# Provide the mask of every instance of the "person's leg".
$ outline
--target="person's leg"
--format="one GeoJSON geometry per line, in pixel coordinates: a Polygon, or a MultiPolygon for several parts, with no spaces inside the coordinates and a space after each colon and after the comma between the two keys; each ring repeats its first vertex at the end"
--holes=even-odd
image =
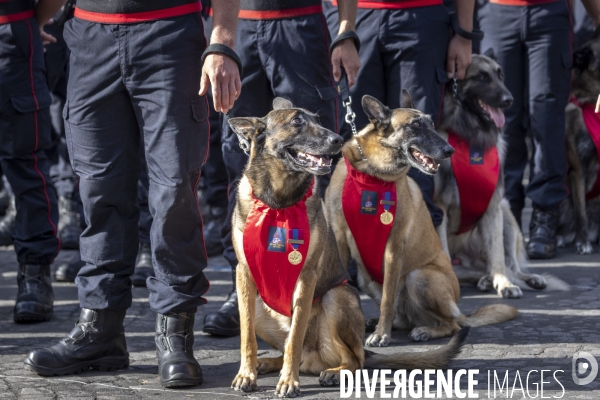
{"type": "Polygon", "coordinates": [[[56,230],[57,216],[56,193],[49,179],[49,163],[44,151],[51,145],[49,105],[51,101],[45,80],[45,69],[43,59],[43,47],[35,19],[31,18],[7,25],[0,25],[0,83],[3,89],[0,95],[0,157],[2,170],[13,190],[16,205],[15,226],[13,234],[14,247],[19,265],[17,280],[19,286],[14,311],[14,322],[45,321],[51,318],[53,310],[53,294],[50,282],[50,265],[60,248],[56,230]]]}
{"type": "MultiPolygon", "coordinates": [[[[232,268],[232,290],[223,306],[217,312],[209,313],[205,316],[203,331],[217,336],[234,336],[239,335],[239,317],[237,300],[235,272],[238,262],[233,246],[231,236],[232,232],[231,221],[236,202],[237,187],[248,158],[239,146],[238,138],[227,123],[227,118],[223,116],[222,135],[222,147],[224,163],[227,171],[229,182],[227,213],[222,230],[222,242],[224,249],[223,255],[232,268]]],[[[260,31],[261,21],[247,20],[238,20],[238,26],[236,40],[236,50],[242,61],[244,68],[244,73],[241,78],[242,88],[241,94],[228,114],[232,117],[264,117],[272,108],[273,96],[269,82],[263,68],[263,61],[260,57],[256,37],[260,31]]]]}
{"type": "MultiPolygon", "coordinates": [[[[227,170],[223,158],[223,153],[221,139],[221,130],[223,122],[220,114],[215,111],[212,101],[212,94],[210,90],[207,94],[209,105],[210,141],[209,156],[202,170],[205,188],[203,197],[208,205],[208,215],[203,216],[205,224],[204,229],[205,246],[209,257],[223,254],[222,233],[222,229],[227,217],[228,193],[228,187],[229,183],[228,179],[227,170]]],[[[210,37],[212,29],[212,17],[203,13],[202,16],[204,27],[205,37],[210,37]]]]}
{"type": "Polygon", "coordinates": [[[549,4],[529,7],[526,40],[528,51],[528,59],[530,126],[533,143],[533,153],[531,177],[530,182],[526,189],[526,194],[533,202],[534,211],[530,228],[530,240],[527,245],[527,253],[530,258],[553,258],[556,250],[556,234],[559,204],[566,198],[568,193],[564,180],[567,169],[567,159],[565,141],[565,108],[567,104],[570,88],[570,70],[572,63],[570,35],[571,31],[569,10],[563,1],[549,4]]]}
{"type": "Polygon", "coordinates": [[[149,209],[148,199],[149,185],[148,175],[143,140],[140,147],[140,156],[141,172],[137,183],[138,189],[138,201],[140,209],[139,228],[139,249],[136,261],[135,270],[131,278],[133,285],[137,287],[146,287],[147,278],[154,275],[154,270],[152,264],[152,259],[150,233],[152,222],[152,216],[149,209]]]}
{"type": "MultiPolygon", "coordinates": [[[[435,123],[439,122],[443,97],[444,86],[448,79],[445,68],[448,43],[450,39],[449,18],[447,10],[442,6],[432,6],[398,10],[393,10],[386,12],[381,22],[382,40],[384,48],[383,61],[385,65],[385,74],[387,91],[385,101],[387,106],[393,109],[400,107],[402,89],[408,89],[417,109],[431,115],[435,123]]],[[[435,227],[442,222],[443,212],[433,203],[434,187],[433,177],[412,168],[408,175],[416,181],[420,188],[435,227]]]]}
{"type": "Polygon", "coordinates": [[[68,96],[64,113],[67,141],[71,163],[80,180],[80,191],[87,226],[80,239],[81,257],[86,263],[76,279],[82,309],[78,322],[67,338],[49,349],[33,350],[25,360],[25,367],[41,374],[70,374],[93,367],[104,369],[125,368],[129,363],[123,325],[126,310],[132,301],[130,276],[132,272],[137,250],[137,225],[139,216],[136,185],[139,172],[139,130],[129,96],[124,87],[121,73],[118,37],[118,27],[88,22],[75,18],[65,24],[65,38],[71,50],[68,96]]]}
{"type": "Polygon", "coordinates": [[[521,226],[521,213],[524,206],[524,190],[522,182],[524,173],[528,160],[528,151],[525,138],[527,133],[526,120],[525,81],[526,83],[525,70],[526,66],[522,33],[522,28],[526,21],[526,7],[507,6],[488,3],[479,8],[478,16],[481,26],[486,29],[484,38],[481,45],[481,54],[491,56],[502,66],[505,78],[504,82],[514,99],[512,106],[504,111],[506,120],[504,131],[504,138],[506,145],[504,168],[505,196],[509,201],[512,213],[521,226]]]}

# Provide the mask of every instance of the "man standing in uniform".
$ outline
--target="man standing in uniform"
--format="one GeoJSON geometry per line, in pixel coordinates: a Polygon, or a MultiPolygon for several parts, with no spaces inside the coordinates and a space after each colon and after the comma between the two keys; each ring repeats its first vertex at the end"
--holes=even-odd
{"type": "MultiPolygon", "coordinates": [[[[359,102],[365,94],[372,95],[392,109],[400,107],[402,88],[410,92],[416,108],[432,116],[434,122],[439,124],[445,83],[455,75],[461,80],[471,60],[474,0],[455,0],[456,20],[458,33],[451,38],[450,17],[441,0],[359,0],[356,22],[356,32],[361,40],[360,58],[361,66],[355,85],[350,91],[353,101],[359,102]]],[[[435,226],[442,222],[443,212],[433,204],[433,178],[412,168],[409,174],[419,185],[435,226]]],[[[368,120],[361,107],[354,107],[358,130],[367,125],[368,120]]],[[[333,7],[327,12],[330,29],[337,29],[338,23],[337,10],[333,7]]],[[[340,133],[346,140],[351,137],[350,127],[345,123],[340,133]]],[[[333,6],[338,6],[339,1],[333,0],[333,6]]]]}
{"type": "Polygon", "coordinates": [[[81,257],[86,263],[76,279],[82,310],[76,325],[67,337],[51,348],[32,351],[25,360],[25,367],[42,375],[69,374],[92,368],[107,370],[127,367],[129,363],[123,324],[126,310],[132,303],[131,279],[138,249],[138,227],[137,184],[140,171],[140,140],[144,144],[149,180],[149,207],[152,214],[151,243],[155,276],[148,279],[150,308],[157,313],[155,338],[161,384],[166,387],[196,385],[202,383],[202,371],[193,354],[193,325],[197,307],[207,302],[201,297],[208,288],[208,282],[202,271],[206,265],[201,219],[196,198],[196,187],[208,147],[208,104],[204,95],[211,84],[217,111],[227,112],[241,91],[237,58],[233,50],[239,0],[220,0],[214,4],[214,26],[211,46],[206,48],[198,0],[150,0],[142,2],[78,0],[74,18],[65,25],[64,37],[71,51],[67,101],[64,114],[71,163],[80,180],[80,191],[87,225],[80,239],[81,257]]]}
{"type": "MultiPolygon", "coordinates": [[[[244,68],[244,75],[242,79],[243,93],[229,114],[230,117],[263,116],[272,110],[272,100],[279,96],[290,100],[293,104],[319,114],[321,125],[338,133],[337,115],[338,93],[334,83],[332,64],[338,80],[340,67],[344,67],[352,84],[360,65],[353,34],[357,0],[344,0],[340,2],[341,25],[339,33],[349,32],[350,38],[338,42],[330,57],[330,39],[320,0],[291,0],[278,2],[267,0],[242,0],[237,37],[238,48],[244,68]]],[[[237,297],[235,288],[237,259],[231,241],[231,218],[236,202],[237,186],[248,157],[241,149],[237,137],[224,119],[222,140],[223,155],[230,183],[228,213],[223,230],[224,256],[231,265],[233,274],[233,289],[225,303],[218,312],[206,314],[203,331],[222,336],[234,336],[240,333],[237,297]]],[[[319,192],[324,193],[324,187],[320,180],[319,192]]]]}
{"type": "Polygon", "coordinates": [[[19,264],[17,298],[14,311],[14,322],[48,321],[53,314],[53,294],[50,275],[50,265],[60,248],[56,227],[58,218],[55,190],[49,178],[49,162],[44,150],[51,144],[49,107],[52,100],[46,83],[42,37],[42,28],[63,4],[63,0],[39,0],[34,9],[32,0],[9,0],[0,3],[0,165],[12,188],[16,199],[16,228],[13,236],[15,250],[19,264]]]}
{"type": "MultiPolygon", "coordinates": [[[[505,111],[506,117],[505,137],[507,146],[504,170],[506,193],[512,212],[520,224],[526,196],[533,201],[533,212],[530,224],[530,239],[525,248],[530,259],[546,259],[555,257],[559,205],[567,197],[567,189],[563,182],[567,168],[567,158],[565,144],[565,112],[570,90],[570,71],[572,64],[570,3],[564,0],[486,0],[479,6],[478,15],[480,25],[486,33],[481,45],[482,54],[492,55],[502,67],[505,75],[505,84],[515,98],[512,106],[505,111]],[[524,172],[529,160],[526,138],[527,130],[531,132],[533,143],[530,177],[527,187],[522,184],[524,172]]],[[[588,0],[583,4],[595,2],[588,0]]]]}

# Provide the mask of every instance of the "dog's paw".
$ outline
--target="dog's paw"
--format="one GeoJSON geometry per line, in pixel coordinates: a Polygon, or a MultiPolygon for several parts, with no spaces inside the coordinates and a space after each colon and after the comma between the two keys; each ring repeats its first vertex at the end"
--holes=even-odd
{"type": "Polygon", "coordinates": [[[431,339],[431,333],[421,327],[417,327],[412,330],[409,335],[409,339],[413,341],[427,341],[431,339]]]}
{"type": "Polygon", "coordinates": [[[491,276],[492,275],[484,275],[478,282],[477,287],[479,291],[486,292],[491,291],[493,288],[493,280],[491,276]]]}
{"type": "Polygon", "coordinates": [[[522,297],[522,293],[521,289],[517,286],[508,286],[498,291],[498,294],[504,298],[513,298],[513,299],[522,297]]]}
{"type": "Polygon", "coordinates": [[[283,356],[273,358],[260,358],[257,360],[258,362],[257,370],[258,374],[266,374],[272,372],[281,370],[283,362],[283,356]]]}
{"type": "Polygon", "coordinates": [[[370,347],[384,347],[388,346],[391,340],[391,336],[387,334],[383,334],[373,333],[367,339],[365,343],[365,346],[370,347]]]}
{"type": "Polygon", "coordinates": [[[321,386],[334,386],[339,384],[339,370],[332,369],[328,369],[321,372],[319,379],[319,382],[321,386]]]}
{"type": "Polygon", "coordinates": [[[240,371],[236,376],[232,382],[231,387],[235,390],[246,392],[250,392],[256,390],[257,390],[256,374],[249,372],[244,372],[240,371]]]}
{"type": "Polygon", "coordinates": [[[535,289],[540,290],[544,289],[548,286],[547,285],[546,279],[542,276],[536,274],[532,274],[530,278],[525,281],[527,285],[535,289]]]}
{"type": "Polygon", "coordinates": [[[281,376],[276,388],[275,393],[277,396],[282,397],[291,398],[299,396],[301,393],[300,389],[300,385],[297,379],[295,379],[290,375],[286,374],[281,376]]]}
{"type": "Polygon", "coordinates": [[[576,242],[576,249],[578,254],[586,255],[591,254],[592,254],[593,250],[593,248],[590,242],[586,241],[587,242],[576,242]]]}

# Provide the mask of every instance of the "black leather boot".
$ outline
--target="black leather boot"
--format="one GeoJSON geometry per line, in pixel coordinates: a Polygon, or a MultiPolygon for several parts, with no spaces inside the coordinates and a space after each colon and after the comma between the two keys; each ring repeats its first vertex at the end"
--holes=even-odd
{"type": "Polygon", "coordinates": [[[13,235],[15,231],[16,223],[16,214],[15,197],[11,197],[9,203],[6,213],[0,220],[0,246],[7,246],[13,244],[13,235]]]}
{"type": "Polygon", "coordinates": [[[557,244],[556,237],[559,215],[558,210],[542,210],[534,205],[533,213],[531,218],[530,227],[530,239],[526,247],[526,251],[529,259],[549,259],[555,257],[557,244]]]}
{"type": "Polygon", "coordinates": [[[146,281],[149,276],[154,276],[154,272],[152,263],[152,259],[151,246],[149,243],[140,243],[139,250],[134,273],[131,277],[132,282],[134,286],[139,287],[146,287],[146,281]]]}
{"type": "Polygon", "coordinates": [[[110,371],[118,369],[127,368],[129,364],[129,354],[127,350],[123,325],[126,310],[93,310],[82,308],[79,318],[75,326],[68,336],[56,345],[49,348],[37,349],[30,352],[24,362],[25,368],[38,374],[47,376],[72,374],[92,369],[103,371],[110,371]]]}
{"type": "Polygon", "coordinates": [[[205,248],[209,257],[220,255],[223,253],[224,248],[221,241],[221,231],[227,215],[227,207],[210,207],[210,219],[204,227],[204,232],[205,248]]]}
{"type": "Polygon", "coordinates": [[[70,262],[58,265],[58,266],[55,272],[55,280],[61,282],[74,282],[75,278],[76,278],[79,271],[85,264],[81,259],[80,253],[78,251],[70,262]]]}
{"type": "Polygon", "coordinates": [[[30,322],[49,321],[53,313],[53,304],[54,296],[51,284],[50,269],[49,265],[20,264],[17,278],[18,286],[18,290],[16,302],[14,309],[14,322],[30,322]]]}
{"type": "Polygon", "coordinates": [[[58,231],[59,237],[61,240],[61,249],[79,249],[79,241],[82,230],[80,224],[80,217],[76,210],[76,206],[73,201],[61,195],[58,200],[59,214],[58,231]]]}
{"type": "Polygon", "coordinates": [[[238,306],[238,299],[236,289],[236,280],[235,269],[232,273],[233,288],[224,304],[222,306],[219,311],[207,314],[204,319],[203,331],[212,335],[231,337],[240,335],[240,320],[238,306]]]}
{"type": "Polygon", "coordinates": [[[194,337],[193,332],[195,313],[171,313],[165,315],[161,314],[157,314],[155,339],[158,362],[158,369],[160,382],[163,387],[194,386],[199,385],[203,382],[202,369],[193,354],[193,349],[194,337]]]}

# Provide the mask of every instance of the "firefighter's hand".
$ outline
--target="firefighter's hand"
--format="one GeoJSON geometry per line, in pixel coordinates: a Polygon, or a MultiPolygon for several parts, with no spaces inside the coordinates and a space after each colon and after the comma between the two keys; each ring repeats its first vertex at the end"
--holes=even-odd
{"type": "Polygon", "coordinates": [[[341,78],[341,67],[345,68],[348,80],[348,86],[351,87],[355,84],[357,75],[361,64],[357,50],[353,39],[349,38],[349,39],[344,40],[334,48],[331,58],[333,69],[334,78],[338,83],[341,78]]]}
{"type": "Polygon", "coordinates": [[[235,101],[239,96],[241,92],[241,81],[238,66],[234,60],[224,54],[214,53],[207,56],[203,65],[200,89],[200,95],[204,95],[208,91],[209,85],[212,86],[212,90],[214,107],[216,111],[226,113],[232,108],[235,101]]]}
{"type": "Polygon", "coordinates": [[[450,40],[448,49],[447,64],[446,68],[448,77],[450,80],[456,72],[457,79],[464,79],[466,70],[471,63],[472,49],[471,41],[460,36],[456,35],[450,40]]]}
{"type": "MultiPolygon", "coordinates": [[[[51,43],[56,43],[57,39],[53,36],[45,32],[43,28],[45,26],[39,26],[40,35],[44,46],[51,43]]],[[[49,25],[53,23],[53,19],[51,19],[44,25],[49,25]]]]}

